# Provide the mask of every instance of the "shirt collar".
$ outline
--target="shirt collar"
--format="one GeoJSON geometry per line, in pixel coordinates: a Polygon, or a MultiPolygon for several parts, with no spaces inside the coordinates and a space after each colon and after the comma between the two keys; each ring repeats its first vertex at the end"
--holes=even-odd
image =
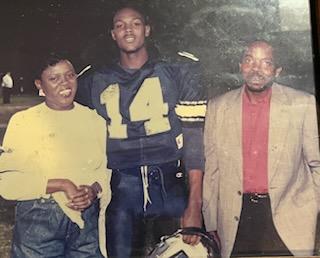
{"type": "Polygon", "coordinates": [[[259,94],[255,99],[256,101],[256,103],[253,103],[252,100],[251,100],[245,85],[244,84],[243,97],[243,101],[244,101],[248,104],[260,104],[269,102],[271,98],[272,91],[272,87],[267,88],[266,90],[260,93],[259,94]]]}

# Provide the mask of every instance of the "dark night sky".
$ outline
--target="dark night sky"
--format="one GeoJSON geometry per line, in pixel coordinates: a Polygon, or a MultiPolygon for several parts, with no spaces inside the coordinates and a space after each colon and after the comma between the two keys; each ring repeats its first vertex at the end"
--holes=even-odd
{"type": "MultiPolygon", "coordinates": [[[[112,60],[118,52],[109,34],[112,14],[121,2],[128,2],[128,0],[0,0],[0,74],[10,70],[14,78],[16,91],[22,86],[28,91],[36,91],[33,82],[35,68],[39,58],[51,52],[64,53],[73,63],[78,72],[89,64],[101,64],[112,60]]],[[[232,70],[230,58],[225,58],[225,53],[232,53],[236,52],[231,43],[237,43],[236,39],[241,34],[253,33],[245,27],[238,28],[234,25],[243,24],[252,28],[250,20],[247,16],[250,12],[245,13],[244,17],[245,21],[232,22],[232,16],[238,9],[222,12],[222,18],[217,23],[210,20],[206,10],[211,10],[216,16],[211,16],[216,18],[220,12],[216,12],[218,5],[213,6],[214,0],[187,0],[183,1],[167,0],[129,0],[129,2],[140,3],[151,11],[153,24],[157,26],[152,36],[155,42],[161,43],[161,49],[158,44],[156,49],[162,53],[171,48],[175,51],[166,51],[171,55],[176,52],[175,48],[183,47],[183,51],[193,46],[194,51],[201,50],[198,54],[202,54],[203,58],[202,62],[207,66],[206,74],[210,81],[216,82],[213,71],[219,74],[220,65],[228,71],[232,70]],[[185,25],[184,18],[189,16],[194,19],[185,25]],[[222,31],[226,28],[235,28],[235,31],[222,31]],[[226,14],[229,15],[230,22],[224,20],[226,14]],[[231,42],[228,35],[235,35],[235,37],[231,42]],[[173,40],[172,35],[180,34],[173,40]],[[221,31],[225,38],[219,36],[221,31]],[[224,26],[227,22],[231,27],[224,26]],[[153,9],[149,6],[153,5],[153,9]]],[[[288,43],[289,49],[298,52],[294,55],[287,55],[295,57],[287,67],[287,71],[296,74],[296,67],[303,67],[297,71],[304,72],[304,66],[310,73],[311,53],[304,54],[305,40],[298,31],[282,32],[284,41],[288,43]],[[299,45],[290,46],[291,38],[299,45]]],[[[243,0],[235,1],[223,0],[215,2],[220,4],[232,2],[239,3],[240,9],[252,5],[252,10],[258,6],[256,1],[243,0]]],[[[271,22],[267,19],[258,20],[252,13],[252,21],[257,22],[256,27],[264,31],[265,26],[271,22]]],[[[288,17],[288,24],[293,24],[293,20],[302,20],[300,13],[298,17],[286,13],[284,18],[288,17]]],[[[288,11],[296,2],[288,0],[280,0],[285,6],[284,10],[288,11]]],[[[242,19],[240,13],[235,15],[236,19],[242,19]]],[[[269,3],[269,0],[258,1],[269,3]]],[[[296,24],[305,24],[304,21],[296,24]]],[[[308,0],[298,0],[303,2],[308,0]]],[[[303,20],[308,21],[308,17],[303,20]]],[[[308,32],[303,34],[308,36],[308,32]]]]}
{"type": "Polygon", "coordinates": [[[108,35],[111,13],[117,1],[103,0],[26,0],[1,0],[0,9],[1,38],[0,43],[0,72],[3,73],[7,70],[12,71],[16,83],[22,83],[18,78],[23,77],[23,85],[26,89],[33,89],[32,78],[37,59],[50,52],[64,53],[71,58],[75,66],[78,71],[91,62],[103,62],[103,59],[111,57],[114,52],[113,43],[108,35]]]}

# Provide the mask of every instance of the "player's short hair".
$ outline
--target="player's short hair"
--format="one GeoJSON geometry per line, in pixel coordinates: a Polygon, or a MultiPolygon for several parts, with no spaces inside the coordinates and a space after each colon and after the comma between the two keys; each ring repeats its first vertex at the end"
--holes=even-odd
{"type": "Polygon", "coordinates": [[[112,28],[113,26],[114,18],[117,13],[124,9],[131,9],[135,11],[140,14],[145,25],[150,25],[150,19],[146,11],[146,8],[138,4],[130,2],[125,2],[127,3],[120,3],[114,11],[113,11],[111,16],[112,20],[112,28]]]}

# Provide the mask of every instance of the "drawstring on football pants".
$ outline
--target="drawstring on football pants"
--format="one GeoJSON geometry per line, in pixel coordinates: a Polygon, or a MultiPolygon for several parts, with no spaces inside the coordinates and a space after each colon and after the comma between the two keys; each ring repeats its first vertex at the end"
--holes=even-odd
{"type": "Polygon", "coordinates": [[[148,180],[148,166],[141,166],[140,169],[142,179],[143,187],[144,203],[143,208],[145,213],[147,205],[149,202],[151,205],[151,199],[149,195],[148,189],[149,185],[148,180]]]}

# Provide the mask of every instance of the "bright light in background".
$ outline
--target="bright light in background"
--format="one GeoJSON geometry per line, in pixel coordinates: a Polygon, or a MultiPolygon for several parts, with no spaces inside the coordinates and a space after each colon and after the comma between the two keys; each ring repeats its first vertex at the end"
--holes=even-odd
{"type": "Polygon", "coordinates": [[[301,31],[310,30],[310,22],[309,1],[307,0],[279,0],[280,19],[281,29],[283,31],[301,31]]]}

